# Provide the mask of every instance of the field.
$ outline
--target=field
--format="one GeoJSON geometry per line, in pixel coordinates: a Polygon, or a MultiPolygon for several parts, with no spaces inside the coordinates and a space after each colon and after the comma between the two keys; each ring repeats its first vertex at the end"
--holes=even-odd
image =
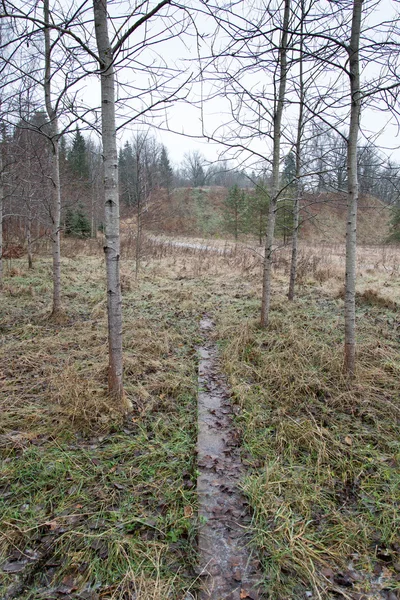
{"type": "Polygon", "coordinates": [[[65,315],[56,322],[49,319],[51,299],[51,258],[38,254],[32,271],[21,258],[7,265],[2,296],[0,367],[2,417],[0,427],[2,528],[0,542],[1,597],[27,600],[52,598],[186,600],[194,599],[199,586],[196,551],[196,417],[199,320],[207,312],[217,322],[214,336],[219,345],[223,369],[229,378],[246,476],[243,486],[252,511],[251,532],[270,599],[284,600],[311,598],[398,598],[400,593],[400,366],[399,347],[400,249],[384,247],[360,247],[357,304],[358,326],[358,357],[356,381],[350,385],[342,373],[344,249],[342,245],[303,245],[300,256],[298,296],[294,303],[287,302],[288,249],[276,251],[271,324],[266,332],[258,327],[261,264],[260,249],[250,244],[213,243],[222,251],[203,251],[146,238],[139,279],[135,280],[134,250],[128,238],[123,243],[122,281],[124,301],[125,387],[133,408],[128,416],[121,415],[106,395],[107,333],[103,261],[101,243],[64,241],[62,275],[65,315]]]}

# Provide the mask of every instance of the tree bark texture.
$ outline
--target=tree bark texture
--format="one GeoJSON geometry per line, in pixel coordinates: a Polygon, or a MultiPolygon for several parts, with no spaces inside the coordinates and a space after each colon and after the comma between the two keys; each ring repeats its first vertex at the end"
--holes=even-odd
{"type": "Polygon", "coordinates": [[[51,164],[53,191],[53,197],[51,214],[52,224],[51,238],[52,244],[53,272],[53,307],[52,312],[55,317],[61,310],[61,261],[60,240],[61,218],[61,197],[59,163],[59,141],[58,122],[57,115],[53,107],[51,99],[51,50],[50,27],[50,21],[49,0],[44,0],[44,21],[46,25],[44,30],[45,44],[45,71],[44,84],[45,102],[46,110],[50,125],[51,137],[51,164]]]}
{"type": "Polygon", "coordinates": [[[303,40],[304,18],[304,1],[301,5],[300,44],[299,71],[299,112],[296,143],[296,170],[295,174],[296,180],[296,189],[293,210],[293,222],[292,245],[290,275],[288,297],[290,301],[294,300],[295,289],[297,270],[298,248],[298,242],[300,215],[300,204],[302,197],[302,192],[303,188],[301,178],[301,161],[303,126],[304,110],[304,88],[303,65],[303,40]]]}
{"type": "Polygon", "coordinates": [[[265,254],[263,268],[263,281],[261,315],[261,326],[265,328],[268,324],[270,306],[272,269],[273,249],[277,204],[279,193],[280,163],[281,126],[286,88],[287,74],[287,53],[288,31],[290,12],[290,0],[285,0],[281,42],[279,56],[279,82],[278,97],[276,100],[276,106],[274,110],[273,135],[272,185],[272,190],[269,208],[265,247],[265,254]]]}
{"type": "Polygon", "coordinates": [[[362,8],[363,0],[354,0],[353,7],[352,27],[350,44],[348,48],[351,101],[350,116],[350,123],[348,139],[347,169],[348,175],[347,227],[346,234],[346,264],[345,287],[345,342],[344,365],[346,373],[352,378],[355,372],[355,351],[356,347],[355,332],[355,295],[356,273],[356,241],[357,219],[358,191],[357,160],[357,148],[360,116],[361,108],[360,85],[359,50],[362,8]]]}
{"type": "Polygon", "coordinates": [[[120,244],[119,221],[118,164],[116,137],[115,110],[115,91],[113,57],[108,35],[107,16],[107,0],[93,0],[96,39],[100,62],[103,160],[104,169],[105,215],[105,244],[104,249],[106,262],[108,323],[109,359],[108,381],[110,394],[120,401],[124,399],[123,384],[122,325],[122,303],[120,277],[120,244]]]}
{"type": "Polygon", "coordinates": [[[3,250],[3,206],[4,196],[3,173],[3,144],[0,144],[0,290],[3,285],[3,256],[2,258],[3,250]]]}

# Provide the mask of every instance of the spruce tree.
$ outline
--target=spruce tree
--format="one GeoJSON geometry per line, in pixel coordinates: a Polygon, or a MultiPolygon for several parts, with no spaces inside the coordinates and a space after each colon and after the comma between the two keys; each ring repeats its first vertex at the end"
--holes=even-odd
{"type": "Polygon", "coordinates": [[[159,167],[160,185],[166,189],[169,198],[173,183],[173,170],[171,166],[166,148],[162,145],[161,152],[159,162],[159,167]]]}
{"type": "Polygon", "coordinates": [[[257,236],[260,245],[262,245],[266,229],[267,223],[269,204],[269,195],[266,189],[266,184],[258,184],[253,193],[248,194],[247,213],[247,231],[252,234],[257,236]]]}
{"type": "Polygon", "coordinates": [[[225,227],[228,232],[234,235],[236,241],[240,233],[244,233],[246,230],[246,208],[247,206],[245,192],[239,188],[237,184],[229,189],[227,197],[224,202],[225,208],[224,218],[225,222],[225,227]]]}
{"type": "Polygon", "coordinates": [[[135,167],[132,147],[130,143],[126,142],[123,148],[119,152],[118,162],[119,166],[119,178],[120,200],[128,205],[132,205],[134,201],[135,167]]]}
{"type": "Polygon", "coordinates": [[[71,149],[68,156],[68,162],[70,166],[73,173],[78,177],[83,180],[87,180],[89,177],[89,167],[87,158],[86,147],[86,143],[77,125],[75,136],[72,145],[71,149]]]}

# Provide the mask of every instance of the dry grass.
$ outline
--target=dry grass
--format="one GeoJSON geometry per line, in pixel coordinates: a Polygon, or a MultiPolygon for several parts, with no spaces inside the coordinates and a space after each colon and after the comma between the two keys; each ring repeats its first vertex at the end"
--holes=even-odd
{"type": "MultiPolygon", "coordinates": [[[[5,283],[21,287],[13,302],[5,304],[1,322],[3,341],[0,351],[2,390],[0,398],[2,417],[0,426],[2,535],[0,541],[1,564],[26,561],[23,574],[38,562],[38,568],[14,598],[35,599],[53,597],[70,588],[71,598],[85,592],[89,598],[130,598],[135,591],[143,599],[180,598],[191,588],[196,577],[189,574],[194,558],[195,519],[184,518],[184,506],[195,505],[194,486],[195,451],[196,367],[195,341],[198,323],[191,309],[185,310],[174,296],[175,281],[144,276],[139,286],[131,279],[132,265],[124,264],[125,290],[125,390],[135,410],[126,420],[106,395],[107,332],[102,258],[94,255],[74,259],[63,258],[64,318],[58,322],[50,319],[51,286],[49,262],[38,258],[33,273],[21,268],[5,283]],[[36,295],[22,293],[26,287],[33,287],[36,295]]],[[[9,589],[15,576],[2,572],[4,589],[9,589]]]]}
{"type": "Polygon", "coordinates": [[[350,386],[343,374],[343,301],[332,296],[332,281],[317,287],[312,275],[312,260],[307,284],[302,285],[299,298],[292,305],[286,301],[279,283],[283,280],[282,271],[277,273],[270,327],[267,331],[260,330],[257,319],[258,303],[243,298],[241,307],[233,306],[219,318],[219,336],[224,345],[224,366],[229,375],[235,398],[242,411],[238,419],[243,438],[245,460],[251,470],[244,489],[254,510],[253,526],[256,544],[261,555],[271,596],[282,599],[303,598],[307,589],[318,598],[332,598],[344,591],[338,584],[340,574],[351,572],[355,579],[349,580],[350,592],[368,598],[380,598],[382,589],[400,590],[397,569],[400,547],[400,520],[396,509],[400,496],[400,450],[399,439],[400,405],[397,313],[394,304],[377,300],[377,293],[362,294],[358,312],[358,364],[356,381],[350,386]],[[377,556],[388,556],[384,564],[377,556]]]}
{"type": "MultiPolygon", "coordinates": [[[[242,409],[236,420],[243,440],[243,458],[250,471],[244,486],[254,512],[253,531],[272,598],[298,600],[310,589],[314,597],[336,597],[343,588],[328,573],[351,570],[360,575],[348,594],[367,593],[371,599],[384,587],[399,588],[394,567],[400,549],[398,511],[400,492],[398,313],[393,309],[399,284],[396,277],[397,250],[367,249],[360,257],[358,317],[358,368],[356,384],[350,388],[342,372],[343,301],[337,297],[343,272],[343,246],[302,247],[298,300],[290,304],[286,300],[288,248],[276,252],[271,327],[265,332],[258,328],[261,258],[259,249],[248,244],[212,253],[194,248],[178,247],[146,239],[139,281],[134,281],[133,244],[127,241],[122,269],[124,308],[125,385],[134,412],[125,420],[108,399],[106,391],[107,349],[106,310],[101,249],[83,244],[63,260],[64,319],[58,323],[48,319],[51,306],[51,273],[48,258],[37,258],[34,271],[28,272],[22,260],[13,262],[13,271],[6,275],[1,331],[4,339],[0,348],[2,493],[3,530],[0,545],[1,561],[24,560],[33,552],[48,552],[47,563],[31,579],[20,600],[47,598],[72,582],[71,598],[85,592],[89,598],[158,600],[195,598],[197,581],[194,569],[196,521],[184,517],[184,506],[195,506],[196,383],[198,322],[204,311],[213,314],[236,404],[242,409]],[[389,555],[384,569],[378,555],[389,555]]],[[[15,576],[4,573],[5,589],[15,576]]]]}

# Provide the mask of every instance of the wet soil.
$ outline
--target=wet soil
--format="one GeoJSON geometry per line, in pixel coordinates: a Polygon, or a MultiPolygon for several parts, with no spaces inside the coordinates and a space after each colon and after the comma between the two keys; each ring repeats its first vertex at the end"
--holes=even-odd
{"type": "Polygon", "coordinates": [[[210,339],[210,333],[214,326],[211,319],[205,315],[200,324],[205,343],[200,347],[198,411],[198,477],[197,484],[200,526],[199,531],[199,553],[202,585],[198,600],[216,600],[257,599],[266,598],[259,584],[261,580],[256,557],[252,554],[249,544],[248,526],[251,519],[246,501],[240,491],[240,481],[244,474],[244,469],[240,460],[240,451],[237,434],[232,423],[232,410],[227,383],[219,368],[217,346],[210,339]]]}

